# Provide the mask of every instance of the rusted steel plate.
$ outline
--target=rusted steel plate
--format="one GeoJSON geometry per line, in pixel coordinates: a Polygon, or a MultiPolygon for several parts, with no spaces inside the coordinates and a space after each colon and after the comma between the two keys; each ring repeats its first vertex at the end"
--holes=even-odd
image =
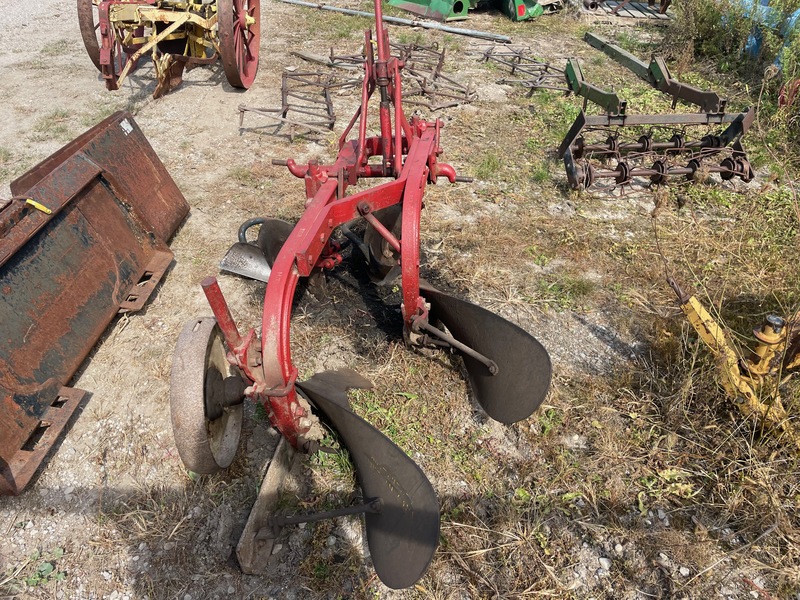
{"type": "Polygon", "coordinates": [[[180,191],[142,132],[129,113],[121,111],[110,116],[11,183],[12,195],[22,195],[50,173],[60,164],[78,152],[84,155],[112,178],[118,196],[135,208],[140,217],[152,226],[152,232],[163,241],[168,241],[188,213],[189,207],[180,191]]]}
{"type": "MultiPolygon", "coordinates": [[[[82,401],[86,394],[84,390],[74,388],[62,387],[54,394],[51,406],[46,407],[41,419],[33,421],[34,425],[27,441],[7,462],[0,456],[0,495],[15,495],[21,492],[30,481],[39,465],[57,440],[72,414],[82,401]]],[[[2,403],[0,409],[5,413],[6,405],[2,403]]],[[[0,428],[3,422],[0,418],[0,428]]]]}
{"type": "Polygon", "coordinates": [[[0,494],[17,494],[24,488],[79,401],[63,402],[64,388],[116,314],[140,309],[165,273],[173,257],[166,243],[189,209],[184,199],[130,116],[121,113],[111,117],[46,160],[11,185],[16,198],[0,208],[0,430],[0,494]],[[30,198],[46,211],[31,205],[30,198]],[[153,186],[146,195],[145,184],[153,186]]]}

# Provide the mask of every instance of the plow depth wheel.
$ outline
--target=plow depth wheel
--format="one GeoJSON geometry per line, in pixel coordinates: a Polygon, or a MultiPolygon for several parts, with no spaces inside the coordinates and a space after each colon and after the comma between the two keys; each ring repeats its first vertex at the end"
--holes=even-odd
{"type": "Polygon", "coordinates": [[[234,375],[233,369],[226,359],[226,352],[221,332],[213,316],[192,320],[185,326],[178,339],[172,364],[170,388],[170,410],[175,443],[182,461],[190,471],[203,474],[211,474],[232,464],[237,448],[241,432],[243,408],[241,404],[222,409],[221,416],[213,420],[208,418],[206,407],[210,396],[224,394],[224,378],[234,375]]]}
{"type": "Polygon", "coordinates": [[[217,8],[221,57],[228,82],[235,87],[247,89],[251,86],[255,78],[258,66],[260,38],[260,0],[218,0],[217,8]]]}

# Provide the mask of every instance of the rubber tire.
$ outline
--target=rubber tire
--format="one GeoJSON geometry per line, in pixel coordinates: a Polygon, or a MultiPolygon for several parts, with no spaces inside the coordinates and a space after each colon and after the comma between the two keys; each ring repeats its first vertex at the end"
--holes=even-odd
{"type": "Polygon", "coordinates": [[[224,409],[223,416],[211,422],[206,416],[204,391],[206,374],[210,367],[218,369],[224,378],[235,374],[234,368],[226,361],[222,334],[214,317],[196,318],[187,323],[178,338],[172,364],[170,388],[170,407],[173,432],[175,443],[182,461],[188,470],[201,474],[211,474],[228,467],[234,459],[241,434],[243,408],[241,404],[224,409]]]}

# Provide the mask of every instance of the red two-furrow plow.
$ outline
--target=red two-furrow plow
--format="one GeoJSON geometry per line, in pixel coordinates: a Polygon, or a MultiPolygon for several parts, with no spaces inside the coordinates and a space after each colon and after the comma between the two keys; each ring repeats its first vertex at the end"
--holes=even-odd
{"type": "MultiPolygon", "coordinates": [[[[425,572],[439,541],[439,506],[435,491],[420,467],[384,435],[351,410],[345,389],[372,387],[370,382],[353,371],[322,372],[300,382],[290,349],[290,321],[294,295],[302,278],[314,279],[342,263],[341,247],[332,236],[338,229],[368,256],[371,273],[383,283],[401,279],[404,338],[409,346],[449,348],[461,354],[475,399],[491,418],[509,424],[529,417],[543,401],[550,385],[551,363],[545,348],[526,331],[491,312],[432,287],[420,277],[420,218],[426,186],[444,177],[452,184],[460,179],[452,166],[439,161],[441,122],[406,117],[402,108],[400,77],[403,61],[391,55],[387,31],[383,26],[380,1],[375,1],[377,36],[365,31],[365,72],[360,106],[339,138],[339,154],[332,165],[275,161],[306,182],[306,208],[295,226],[276,219],[253,219],[242,227],[259,222],[258,256],[269,264],[260,337],[253,328],[243,335],[235,323],[215,277],[201,283],[215,317],[189,321],[180,336],[173,362],[171,400],[173,426],[180,457],[191,471],[210,474],[231,464],[237,449],[245,397],[264,406],[272,424],[283,436],[237,550],[243,570],[256,573],[268,557],[278,528],[288,524],[364,512],[369,550],[377,575],[389,588],[411,587],[425,572]],[[322,418],[334,430],[354,461],[364,503],[313,515],[279,516],[264,507],[277,499],[277,480],[293,452],[314,453],[320,448],[322,418]],[[375,92],[380,98],[379,121],[380,135],[368,137],[368,104],[375,92]],[[368,177],[389,181],[347,196],[348,189],[368,177]],[[366,220],[364,238],[354,235],[353,223],[366,220]],[[357,138],[348,138],[357,125],[357,138]]],[[[234,250],[245,254],[256,248],[246,243],[243,232],[234,250]]]]}

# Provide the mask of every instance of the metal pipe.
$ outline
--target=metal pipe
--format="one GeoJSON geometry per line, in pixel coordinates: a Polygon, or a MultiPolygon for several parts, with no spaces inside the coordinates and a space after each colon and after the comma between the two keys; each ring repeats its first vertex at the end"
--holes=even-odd
{"type": "MultiPolygon", "coordinates": [[[[474,30],[456,28],[432,22],[416,20],[387,16],[383,16],[382,20],[389,23],[443,31],[449,33],[461,35],[505,43],[511,43],[511,37],[474,30]]],[[[368,12],[342,8],[299,0],[281,0],[281,2],[305,7],[331,11],[356,16],[360,16],[370,18],[375,18],[375,14],[368,12]]]]}
{"type": "Polygon", "coordinates": [[[238,349],[242,343],[242,339],[228,306],[217,282],[216,277],[205,277],[201,282],[201,286],[222,332],[226,342],[230,350],[234,351],[238,349]]]}

